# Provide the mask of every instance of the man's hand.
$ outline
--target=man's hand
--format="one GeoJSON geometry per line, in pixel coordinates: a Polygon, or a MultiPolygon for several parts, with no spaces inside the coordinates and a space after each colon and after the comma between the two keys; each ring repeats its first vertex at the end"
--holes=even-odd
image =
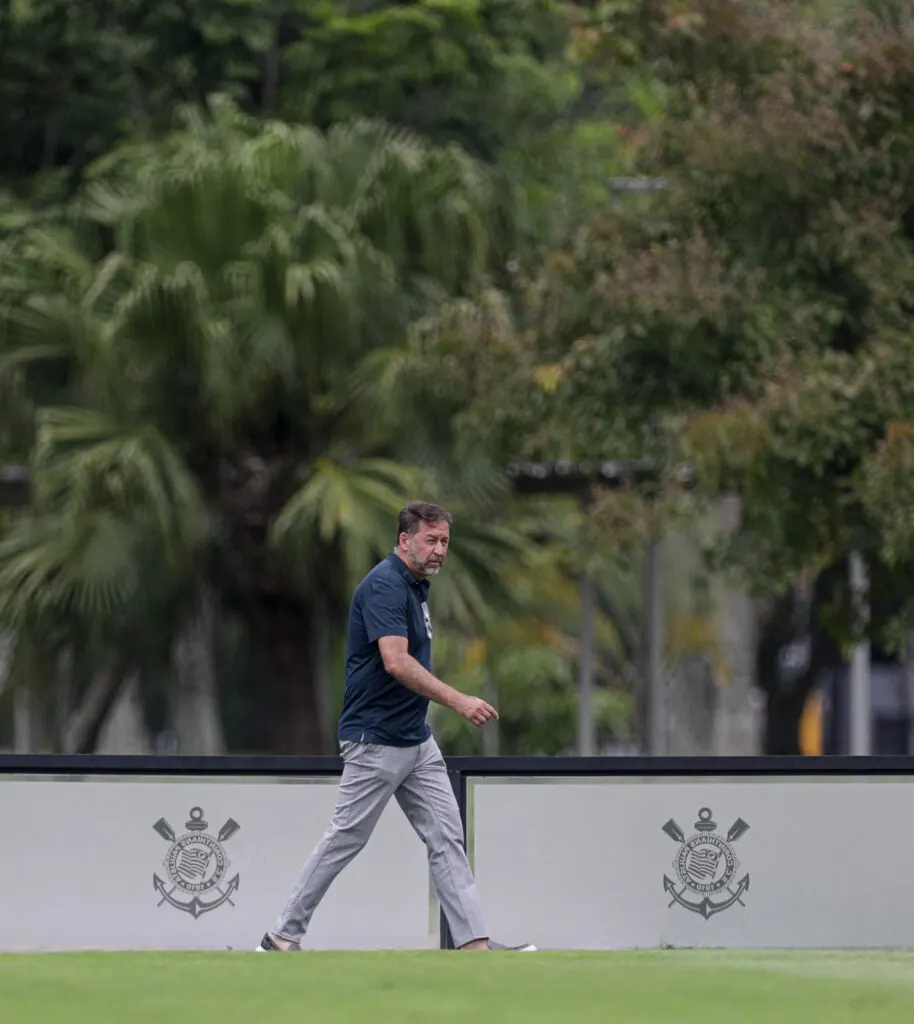
{"type": "Polygon", "coordinates": [[[407,638],[398,636],[384,636],[379,639],[379,648],[386,671],[408,688],[438,703],[455,711],[464,718],[480,727],[490,720],[499,718],[496,709],[479,698],[467,695],[438,679],[417,662],[408,652],[407,638]]]}
{"type": "Polygon", "coordinates": [[[479,727],[483,726],[486,722],[499,717],[496,709],[482,699],[462,694],[454,709],[461,716],[479,727]]]}

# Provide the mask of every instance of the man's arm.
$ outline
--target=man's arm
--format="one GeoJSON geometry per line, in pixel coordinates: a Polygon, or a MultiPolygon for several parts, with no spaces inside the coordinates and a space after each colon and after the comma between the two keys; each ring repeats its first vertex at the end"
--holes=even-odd
{"type": "Polygon", "coordinates": [[[435,677],[408,653],[408,640],[403,636],[381,636],[378,641],[380,651],[386,671],[406,687],[455,712],[478,726],[498,716],[496,709],[479,698],[466,695],[435,677]]]}

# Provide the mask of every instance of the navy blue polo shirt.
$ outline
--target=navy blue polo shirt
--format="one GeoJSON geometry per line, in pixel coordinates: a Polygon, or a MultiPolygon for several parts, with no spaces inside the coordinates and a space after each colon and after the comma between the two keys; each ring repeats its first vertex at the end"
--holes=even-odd
{"type": "Polygon", "coordinates": [[[385,635],[408,638],[408,653],[431,672],[431,628],[427,610],[428,581],[417,579],[402,560],[393,552],[368,573],[356,589],[350,604],[344,701],[338,727],[338,740],[360,741],[393,746],[412,746],[423,742],[432,734],[426,720],[429,700],[406,687],[385,670],[377,640],[385,635]]]}

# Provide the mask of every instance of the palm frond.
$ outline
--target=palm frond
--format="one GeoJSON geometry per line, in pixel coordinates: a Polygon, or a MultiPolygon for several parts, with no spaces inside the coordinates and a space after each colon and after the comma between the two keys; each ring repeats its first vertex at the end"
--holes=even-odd
{"type": "Polygon", "coordinates": [[[435,582],[435,616],[451,627],[467,630],[491,625],[498,617],[515,614],[521,605],[517,588],[517,574],[530,555],[526,537],[519,531],[501,522],[477,521],[471,515],[461,516],[459,504],[454,506],[455,521],[453,526],[446,570],[435,582]]]}
{"type": "Polygon", "coordinates": [[[301,575],[314,574],[319,564],[326,561],[327,550],[339,550],[342,561],[340,572],[350,587],[381,557],[394,546],[397,514],[410,498],[422,490],[422,475],[412,468],[385,459],[362,459],[345,466],[326,458],[319,458],[312,466],[309,480],[287,503],[272,525],[270,539],[271,545],[290,559],[301,575]]]}
{"type": "MultiPolygon", "coordinates": [[[[64,226],[31,229],[3,242],[0,269],[0,355],[24,405],[38,408],[31,462],[35,495],[33,518],[3,565],[9,613],[95,608],[109,618],[146,599],[137,582],[149,566],[172,586],[209,539],[208,508],[182,451],[230,462],[246,449],[269,462],[285,444],[299,454],[304,483],[271,524],[271,546],[311,587],[353,585],[394,543],[396,514],[411,497],[432,494],[442,476],[484,517],[485,529],[460,520],[449,570],[436,589],[454,621],[479,622],[516,603],[524,547],[514,528],[487,520],[502,495],[483,459],[443,460],[448,434],[435,419],[435,391],[423,407],[410,383],[413,366],[382,368],[372,352],[405,348],[410,319],[449,293],[469,291],[483,271],[488,249],[489,174],[457,149],[440,149],[401,129],[367,121],[320,131],[248,117],[225,97],[212,97],[207,109],[186,108],[177,131],[153,143],[126,147],[94,167],[64,226]],[[26,367],[47,368],[52,359],[65,364],[65,385],[49,392],[26,381],[26,367]],[[377,405],[364,402],[376,372],[385,377],[377,405]]],[[[423,383],[435,379],[431,358],[423,383]]]]}
{"type": "Polygon", "coordinates": [[[30,364],[43,363],[68,358],[71,354],[70,348],[66,344],[50,342],[36,342],[32,344],[0,348],[0,377],[17,367],[23,367],[30,364]]]}
{"type": "Polygon", "coordinates": [[[141,533],[135,527],[103,511],[77,516],[51,515],[20,521],[0,543],[0,624],[12,630],[46,625],[54,620],[74,622],[101,618],[111,620],[138,603],[142,596],[142,579],[139,569],[138,549],[142,542],[141,533]]]}
{"type": "Polygon", "coordinates": [[[151,531],[157,541],[166,564],[178,565],[198,551],[209,535],[209,515],[197,481],[177,452],[154,427],[122,428],[100,413],[82,409],[49,408],[40,411],[33,467],[36,505],[40,513],[63,515],[74,521],[87,514],[108,511],[127,523],[138,524],[151,531]]]}

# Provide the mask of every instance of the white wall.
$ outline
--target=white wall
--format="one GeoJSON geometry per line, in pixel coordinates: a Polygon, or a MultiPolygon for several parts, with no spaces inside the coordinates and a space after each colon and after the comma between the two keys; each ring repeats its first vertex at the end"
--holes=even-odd
{"type": "MultiPolygon", "coordinates": [[[[87,781],[48,778],[37,780],[0,776],[0,951],[93,948],[144,949],[254,949],[283,906],[298,871],[330,821],[338,780],[203,779],[183,778],[97,778],[87,781]],[[194,807],[201,808],[213,846],[203,883],[208,886],[222,859],[226,861],[219,884],[197,894],[208,902],[229,890],[231,900],[197,917],[164,902],[155,887],[154,875],[173,889],[166,862],[174,846],[152,827],[164,817],[179,840],[190,832],[185,823],[194,807]],[[220,844],[219,831],[230,818],[239,828],[220,844]],[[237,877],[237,891],[228,886],[237,877]]],[[[426,851],[392,800],[369,845],[338,878],[315,915],[305,946],[347,949],[438,947],[437,921],[432,935],[426,851]]],[[[171,896],[187,904],[195,893],[175,888],[171,896]]]]}
{"type": "MultiPolygon", "coordinates": [[[[914,937],[914,813],[914,777],[742,777],[469,780],[470,850],[490,930],[500,941],[532,941],[542,949],[620,949],[666,945],[750,948],[909,947],[914,937]],[[709,873],[705,892],[683,886],[695,882],[703,863],[709,873]],[[715,824],[705,835],[696,826],[707,807],[715,824]],[[718,912],[713,907],[729,899],[733,904],[718,912]],[[708,916],[698,911],[708,897],[708,916]]],[[[99,948],[134,949],[252,949],[274,921],[303,863],[330,820],[338,779],[142,777],[0,777],[0,951],[99,948]],[[168,859],[183,847],[208,853],[198,899],[208,902],[227,892],[231,899],[197,917],[164,901],[156,877],[174,901],[189,904],[195,893],[172,885],[168,859]],[[202,809],[204,844],[187,841],[192,808],[202,809]],[[162,818],[175,830],[165,839],[154,827],[162,818]]],[[[431,898],[425,850],[392,800],[367,848],[339,877],[315,916],[305,948],[437,948],[437,902],[431,898]]]]}
{"type": "Polygon", "coordinates": [[[914,937],[914,816],[911,812],[914,780],[906,778],[740,778],[553,780],[471,780],[473,864],[492,930],[530,939],[543,949],[611,949],[695,946],[742,948],[909,947],[914,937]],[[680,865],[691,883],[704,850],[719,854],[707,892],[689,890],[675,868],[680,865]],[[716,829],[683,849],[700,831],[696,826],[703,808],[710,809],[716,829]],[[741,897],[725,910],[698,913],[705,895],[715,904],[731,900],[735,892],[741,897]],[[685,844],[662,830],[671,819],[680,827],[685,844]],[[729,842],[727,833],[740,820],[749,828],[729,842]],[[691,911],[672,894],[696,908],[691,911]]]}

